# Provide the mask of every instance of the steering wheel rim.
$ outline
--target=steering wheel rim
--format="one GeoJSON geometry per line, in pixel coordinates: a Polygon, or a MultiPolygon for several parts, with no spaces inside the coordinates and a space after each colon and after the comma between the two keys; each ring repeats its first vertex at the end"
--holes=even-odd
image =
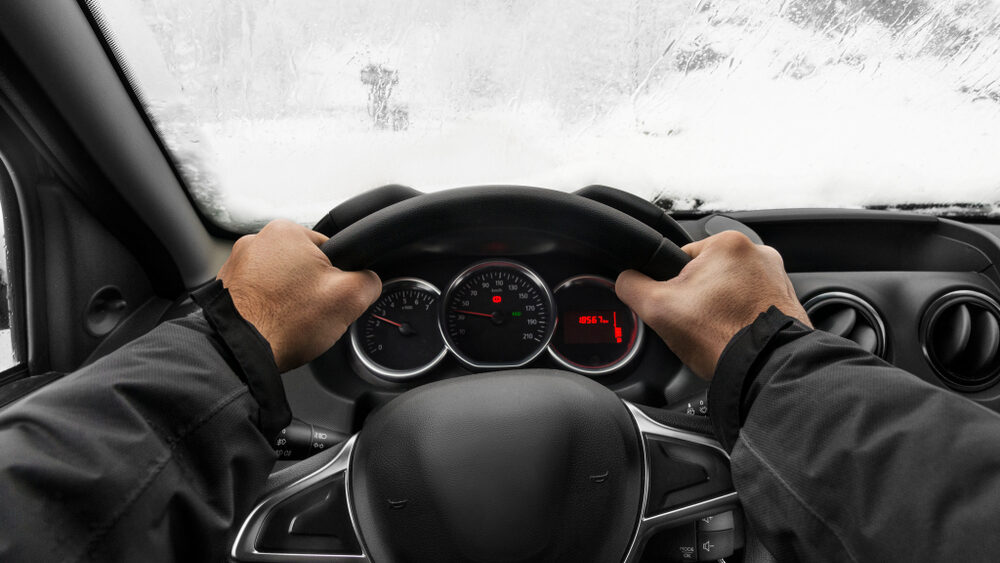
{"type": "Polygon", "coordinates": [[[690,259],[678,246],[651,227],[616,209],[578,195],[545,189],[520,186],[482,186],[448,190],[416,196],[388,206],[353,223],[337,233],[322,245],[322,249],[333,265],[346,270],[370,269],[381,256],[409,243],[445,233],[480,228],[484,225],[500,225],[506,228],[521,229],[569,237],[590,247],[604,251],[616,261],[618,270],[635,269],[659,281],[675,277],[690,259]]]}

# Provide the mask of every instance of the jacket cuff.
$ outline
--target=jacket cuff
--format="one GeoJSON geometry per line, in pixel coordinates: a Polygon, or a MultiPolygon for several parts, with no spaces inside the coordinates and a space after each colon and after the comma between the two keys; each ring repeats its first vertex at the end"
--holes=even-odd
{"type": "Polygon", "coordinates": [[[192,299],[202,308],[207,321],[217,334],[231,356],[230,361],[239,377],[246,385],[259,406],[258,427],[269,440],[290,424],[292,418],[279,372],[270,345],[254,326],[243,318],[235,307],[229,291],[219,279],[191,293],[192,299]]]}
{"type": "Polygon", "coordinates": [[[717,438],[726,451],[731,452],[751,406],[759,391],[770,379],[771,373],[764,373],[763,366],[775,349],[812,331],[809,327],[782,313],[778,308],[772,306],[765,312],[760,314],[754,322],[740,330],[726,346],[719,360],[709,391],[708,399],[710,411],[709,415],[717,438]]]}

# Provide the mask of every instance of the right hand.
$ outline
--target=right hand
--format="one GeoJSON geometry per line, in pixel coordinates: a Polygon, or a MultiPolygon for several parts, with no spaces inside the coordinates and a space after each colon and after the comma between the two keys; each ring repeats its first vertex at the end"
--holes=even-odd
{"type": "Polygon", "coordinates": [[[219,272],[218,277],[229,291],[238,312],[259,331],[270,344],[277,366],[281,372],[300,366],[314,359],[333,345],[347,329],[381,294],[381,281],[372,271],[346,272],[334,267],[319,247],[327,240],[326,236],[289,221],[277,220],[270,223],[257,234],[244,236],[235,243],[231,254],[219,272]]]}
{"type": "Polygon", "coordinates": [[[663,282],[656,281],[634,270],[623,271],[616,283],[616,291],[620,299],[654,329],[677,356],[699,376],[711,381],[724,348],[736,333],[772,306],[810,326],[810,322],[784,269],[782,258],[774,248],[756,245],[742,233],[727,231],[681,248],[693,258],[675,278],[663,282]]]}

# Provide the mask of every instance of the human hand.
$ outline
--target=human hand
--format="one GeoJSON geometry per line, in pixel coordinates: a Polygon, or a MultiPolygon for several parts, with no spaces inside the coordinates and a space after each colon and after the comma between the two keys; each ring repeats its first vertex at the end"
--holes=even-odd
{"type": "Polygon", "coordinates": [[[260,332],[270,345],[279,371],[284,372],[309,362],[331,347],[347,329],[381,294],[381,281],[373,271],[346,272],[334,267],[319,247],[327,240],[325,236],[289,221],[275,220],[264,227],[258,234],[241,237],[234,245],[230,256],[220,270],[218,277],[229,291],[238,312],[260,332]]]}
{"type": "Polygon", "coordinates": [[[727,231],[681,248],[693,258],[675,278],[662,282],[656,281],[634,270],[623,271],[616,281],[616,292],[621,300],[635,311],[649,326],[655,330],[677,356],[699,376],[711,381],[724,348],[738,331],[751,323],[771,306],[775,306],[785,314],[812,326],[784,269],[782,258],[774,248],[756,245],[742,233],[727,231]]]}

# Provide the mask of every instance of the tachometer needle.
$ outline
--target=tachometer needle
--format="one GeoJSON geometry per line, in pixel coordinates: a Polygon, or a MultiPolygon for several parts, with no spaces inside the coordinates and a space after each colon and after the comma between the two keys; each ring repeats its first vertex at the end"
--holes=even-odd
{"type": "Polygon", "coordinates": [[[495,315],[491,314],[478,312],[463,310],[459,310],[455,309],[454,312],[463,314],[492,318],[495,315]]]}
{"type": "Polygon", "coordinates": [[[384,322],[388,323],[397,327],[402,327],[402,324],[400,323],[395,322],[383,317],[378,315],[372,314],[372,317],[384,322]]]}

